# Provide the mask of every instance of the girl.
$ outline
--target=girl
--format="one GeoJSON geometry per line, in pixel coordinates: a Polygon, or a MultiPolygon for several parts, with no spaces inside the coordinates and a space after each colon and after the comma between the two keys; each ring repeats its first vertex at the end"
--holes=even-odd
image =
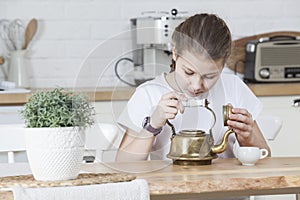
{"type": "Polygon", "coordinates": [[[233,144],[237,139],[240,146],[256,146],[270,150],[255,120],[262,109],[262,104],[244,83],[237,76],[221,73],[226,61],[230,54],[231,46],[231,34],[227,26],[224,21],[215,15],[211,14],[197,14],[187,19],[176,28],[172,36],[173,43],[174,43],[172,64],[170,73],[165,73],[139,86],[123,112],[119,117],[118,122],[126,131],[119,148],[117,160],[129,161],[138,160],[147,160],[150,154],[150,159],[165,159],[170,149],[170,138],[172,134],[172,129],[165,123],[168,121],[173,124],[176,130],[180,130],[185,127],[198,125],[209,124],[209,117],[200,113],[199,109],[188,109],[183,106],[182,101],[189,99],[208,99],[217,119],[212,131],[215,143],[219,143],[228,127],[224,127],[222,116],[222,105],[230,104],[234,107],[227,123],[229,127],[233,129],[236,135],[231,134],[226,151],[218,155],[221,158],[234,157],[233,152],[233,144]]]}

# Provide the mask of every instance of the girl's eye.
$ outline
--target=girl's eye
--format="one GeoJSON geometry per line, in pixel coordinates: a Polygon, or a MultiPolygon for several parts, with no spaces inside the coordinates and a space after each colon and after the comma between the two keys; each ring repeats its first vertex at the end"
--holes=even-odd
{"type": "Polygon", "coordinates": [[[202,76],[204,77],[202,78],[209,79],[213,79],[217,77],[217,74],[207,74],[202,76]]]}
{"type": "Polygon", "coordinates": [[[190,71],[185,71],[185,74],[190,76],[194,74],[194,72],[190,71]]]}
{"type": "Polygon", "coordinates": [[[217,76],[214,74],[212,75],[204,75],[203,78],[208,79],[213,79],[217,76]]]}

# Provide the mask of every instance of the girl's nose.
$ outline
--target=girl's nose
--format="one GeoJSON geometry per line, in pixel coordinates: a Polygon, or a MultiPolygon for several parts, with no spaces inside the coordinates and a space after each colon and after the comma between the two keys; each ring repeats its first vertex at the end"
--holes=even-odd
{"type": "Polygon", "coordinates": [[[196,93],[197,92],[202,91],[205,87],[205,83],[204,79],[200,76],[195,76],[192,82],[192,87],[196,93]]]}

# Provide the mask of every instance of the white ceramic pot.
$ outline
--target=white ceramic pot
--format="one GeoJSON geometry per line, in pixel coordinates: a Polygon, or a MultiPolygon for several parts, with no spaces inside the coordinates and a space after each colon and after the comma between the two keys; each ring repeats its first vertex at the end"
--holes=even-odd
{"type": "Polygon", "coordinates": [[[28,159],[33,175],[36,180],[50,181],[59,180],[65,180],[74,179],[78,176],[83,158],[84,147],[85,141],[85,136],[84,131],[76,127],[67,127],[65,128],[26,128],[25,132],[26,148],[27,155],[28,159]]]}
{"type": "Polygon", "coordinates": [[[10,60],[8,74],[8,81],[11,81],[15,83],[17,87],[29,88],[30,84],[29,85],[29,80],[27,70],[27,63],[26,56],[27,50],[18,50],[16,51],[11,51],[11,55],[10,60]]]}

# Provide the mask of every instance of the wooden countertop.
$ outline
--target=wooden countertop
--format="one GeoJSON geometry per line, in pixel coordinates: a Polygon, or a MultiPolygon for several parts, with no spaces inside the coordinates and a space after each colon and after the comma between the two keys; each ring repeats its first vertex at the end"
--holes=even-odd
{"type": "MultiPolygon", "coordinates": [[[[267,83],[263,84],[248,84],[249,88],[253,91],[255,95],[260,96],[283,96],[296,95],[300,95],[300,83],[267,83]]],[[[78,91],[86,92],[90,97],[92,101],[101,101],[122,100],[127,100],[131,97],[135,90],[135,88],[131,87],[121,87],[117,88],[105,87],[106,88],[88,89],[75,89],[78,91]]],[[[21,105],[27,102],[32,93],[36,91],[42,89],[32,89],[32,91],[28,93],[0,93],[0,105],[21,105]]]]}
{"type": "Polygon", "coordinates": [[[274,158],[270,157],[260,161],[254,166],[242,166],[236,158],[213,160],[212,165],[192,166],[184,166],[174,165],[169,161],[150,161],[126,163],[87,164],[83,165],[82,170],[90,172],[114,172],[119,171],[123,172],[136,173],[137,177],[145,179],[148,183],[150,188],[151,199],[161,199],[164,197],[177,197],[173,199],[185,197],[196,197],[200,198],[209,197],[245,196],[256,195],[283,194],[292,194],[299,193],[300,189],[300,158],[274,158]]]}
{"type": "MultiPolygon", "coordinates": [[[[121,100],[128,100],[134,92],[136,88],[130,87],[122,87],[116,88],[106,87],[102,87],[104,88],[90,89],[84,88],[76,89],[75,91],[86,93],[89,96],[91,101],[102,101],[121,100]]],[[[50,90],[48,89],[31,89],[31,91],[30,92],[18,93],[1,93],[0,91],[0,105],[22,105],[27,102],[31,95],[35,92],[41,90],[50,90]]]]}
{"type": "Polygon", "coordinates": [[[248,86],[256,96],[285,96],[300,95],[300,83],[273,83],[257,84],[251,83],[253,84],[247,84],[248,86]]]}
{"type": "MultiPolygon", "coordinates": [[[[99,173],[111,173],[118,172],[134,174],[139,178],[144,179],[149,183],[150,195],[152,200],[163,199],[172,199],[197,198],[201,199],[210,197],[214,198],[219,197],[250,196],[255,195],[290,194],[295,194],[300,192],[300,157],[268,157],[268,158],[258,161],[255,166],[242,166],[236,158],[222,159],[213,160],[212,165],[192,166],[184,166],[174,165],[169,161],[151,161],[129,162],[103,163],[83,164],[81,168],[84,172],[99,173]]],[[[0,199],[3,200],[13,199],[11,192],[0,192],[0,199]]]]}

